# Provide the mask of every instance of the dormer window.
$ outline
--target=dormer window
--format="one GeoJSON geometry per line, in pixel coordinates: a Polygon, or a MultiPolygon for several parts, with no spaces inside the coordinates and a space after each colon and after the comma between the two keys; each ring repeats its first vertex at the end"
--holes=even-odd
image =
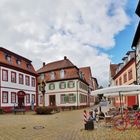
{"type": "Polygon", "coordinates": [[[128,61],[132,60],[131,59],[131,55],[128,56],[128,61]]]}
{"type": "Polygon", "coordinates": [[[53,72],[51,72],[50,75],[51,80],[54,80],[55,78],[55,73],[53,72]]]}
{"type": "Polygon", "coordinates": [[[65,73],[63,69],[61,70],[60,71],[60,78],[64,78],[64,75],[65,73]]]}
{"type": "Polygon", "coordinates": [[[11,62],[11,56],[6,53],[3,55],[5,55],[5,59],[9,62],[11,62]]]}
{"type": "Polygon", "coordinates": [[[83,79],[83,73],[81,72],[79,72],[80,79],[83,79]]]}
{"type": "Polygon", "coordinates": [[[17,58],[16,63],[19,65],[21,65],[21,61],[18,59],[17,58]]]}
{"type": "Polygon", "coordinates": [[[31,65],[30,64],[26,64],[27,68],[30,69],[31,69],[31,65]]]}
{"type": "Polygon", "coordinates": [[[41,81],[42,80],[44,80],[45,76],[45,74],[44,73],[40,74],[41,81]]]}

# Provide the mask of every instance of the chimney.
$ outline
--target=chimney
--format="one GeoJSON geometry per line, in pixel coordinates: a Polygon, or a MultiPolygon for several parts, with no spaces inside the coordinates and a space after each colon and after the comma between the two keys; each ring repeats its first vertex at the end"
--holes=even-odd
{"type": "Polygon", "coordinates": [[[43,68],[45,66],[45,62],[43,62],[43,68]]]}
{"type": "Polygon", "coordinates": [[[64,60],[68,59],[66,58],[68,57],[64,56],[64,60]]]}

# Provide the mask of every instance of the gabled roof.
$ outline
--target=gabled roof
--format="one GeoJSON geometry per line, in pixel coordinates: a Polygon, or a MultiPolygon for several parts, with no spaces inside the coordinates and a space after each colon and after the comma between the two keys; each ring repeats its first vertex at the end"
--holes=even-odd
{"type": "Polygon", "coordinates": [[[80,69],[80,70],[84,75],[84,77],[86,81],[90,86],[91,87],[93,87],[92,76],[91,70],[90,67],[83,67],[78,69],[80,69]]]}
{"type": "Polygon", "coordinates": [[[114,77],[116,73],[117,67],[118,69],[118,64],[110,64],[110,69],[111,77],[114,77]]]}
{"type": "Polygon", "coordinates": [[[70,68],[75,67],[77,67],[68,59],[66,58],[68,57],[64,57],[64,59],[59,61],[52,62],[45,65],[36,72],[39,73],[43,73],[47,72],[61,69],[69,68],[72,67],[70,68]]]}
{"type": "Polygon", "coordinates": [[[0,47],[0,65],[11,68],[17,70],[27,73],[37,75],[37,74],[32,64],[30,63],[33,62],[28,59],[13,52],[6,49],[2,47],[0,47]],[[7,58],[5,57],[10,56],[11,60],[10,62],[5,59],[7,58]],[[20,60],[21,62],[21,64],[19,65],[17,64],[17,60],[20,60]],[[28,65],[29,67],[26,66],[28,65]]]}

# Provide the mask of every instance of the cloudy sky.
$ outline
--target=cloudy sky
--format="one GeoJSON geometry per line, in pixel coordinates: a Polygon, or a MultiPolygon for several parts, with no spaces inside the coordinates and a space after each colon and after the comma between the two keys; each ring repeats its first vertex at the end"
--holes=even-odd
{"type": "Polygon", "coordinates": [[[108,83],[109,63],[118,63],[126,52],[126,51],[130,49],[132,41],[138,20],[135,14],[136,4],[137,6],[137,0],[0,0],[0,45],[18,54],[28,58],[32,61],[34,65],[36,70],[42,66],[42,61],[47,63],[63,59],[64,56],[67,56],[73,63],[79,67],[91,66],[93,76],[97,78],[100,85],[107,85],[108,83]]]}

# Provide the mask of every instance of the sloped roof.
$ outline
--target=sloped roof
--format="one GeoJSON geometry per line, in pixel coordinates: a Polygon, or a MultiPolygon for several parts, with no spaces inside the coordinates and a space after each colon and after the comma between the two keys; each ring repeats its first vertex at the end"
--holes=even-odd
{"type": "Polygon", "coordinates": [[[133,41],[131,47],[131,48],[136,47],[137,47],[137,44],[140,38],[140,21],[137,28],[137,29],[135,33],[135,35],[133,39],[133,41]]]}
{"type": "Polygon", "coordinates": [[[138,5],[136,10],[136,14],[140,17],[140,0],[139,0],[138,5]]]}
{"type": "Polygon", "coordinates": [[[13,52],[6,49],[2,47],[0,47],[0,64],[6,66],[6,67],[10,67],[14,69],[18,69],[20,71],[24,70],[26,72],[34,74],[38,75],[37,74],[32,64],[30,63],[33,62],[28,59],[13,52]],[[7,55],[10,56],[11,60],[10,62],[6,60],[6,57],[7,55]],[[21,61],[21,63],[19,66],[17,63],[17,59],[21,61]],[[27,68],[27,65],[30,65],[30,68],[27,68]]]}
{"type": "Polygon", "coordinates": [[[90,67],[83,67],[78,69],[80,69],[80,70],[84,75],[84,77],[86,81],[90,86],[91,87],[93,87],[92,79],[92,75],[90,67]]]}
{"type": "Polygon", "coordinates": [[[116,73],[117,67],[118,69],[118,64],[110,64],[110,69],[111,77],[114,77],[116,73]]]}
{"type": "Polygon", "coordinates": [[[37,73],[42,73],[52,71],[66,68],[75,67],[76,67],[70,60],[65,57],[63,58],[65,59],[58,61],[52,62],[47,64],[38,70],[37,73]]]}

